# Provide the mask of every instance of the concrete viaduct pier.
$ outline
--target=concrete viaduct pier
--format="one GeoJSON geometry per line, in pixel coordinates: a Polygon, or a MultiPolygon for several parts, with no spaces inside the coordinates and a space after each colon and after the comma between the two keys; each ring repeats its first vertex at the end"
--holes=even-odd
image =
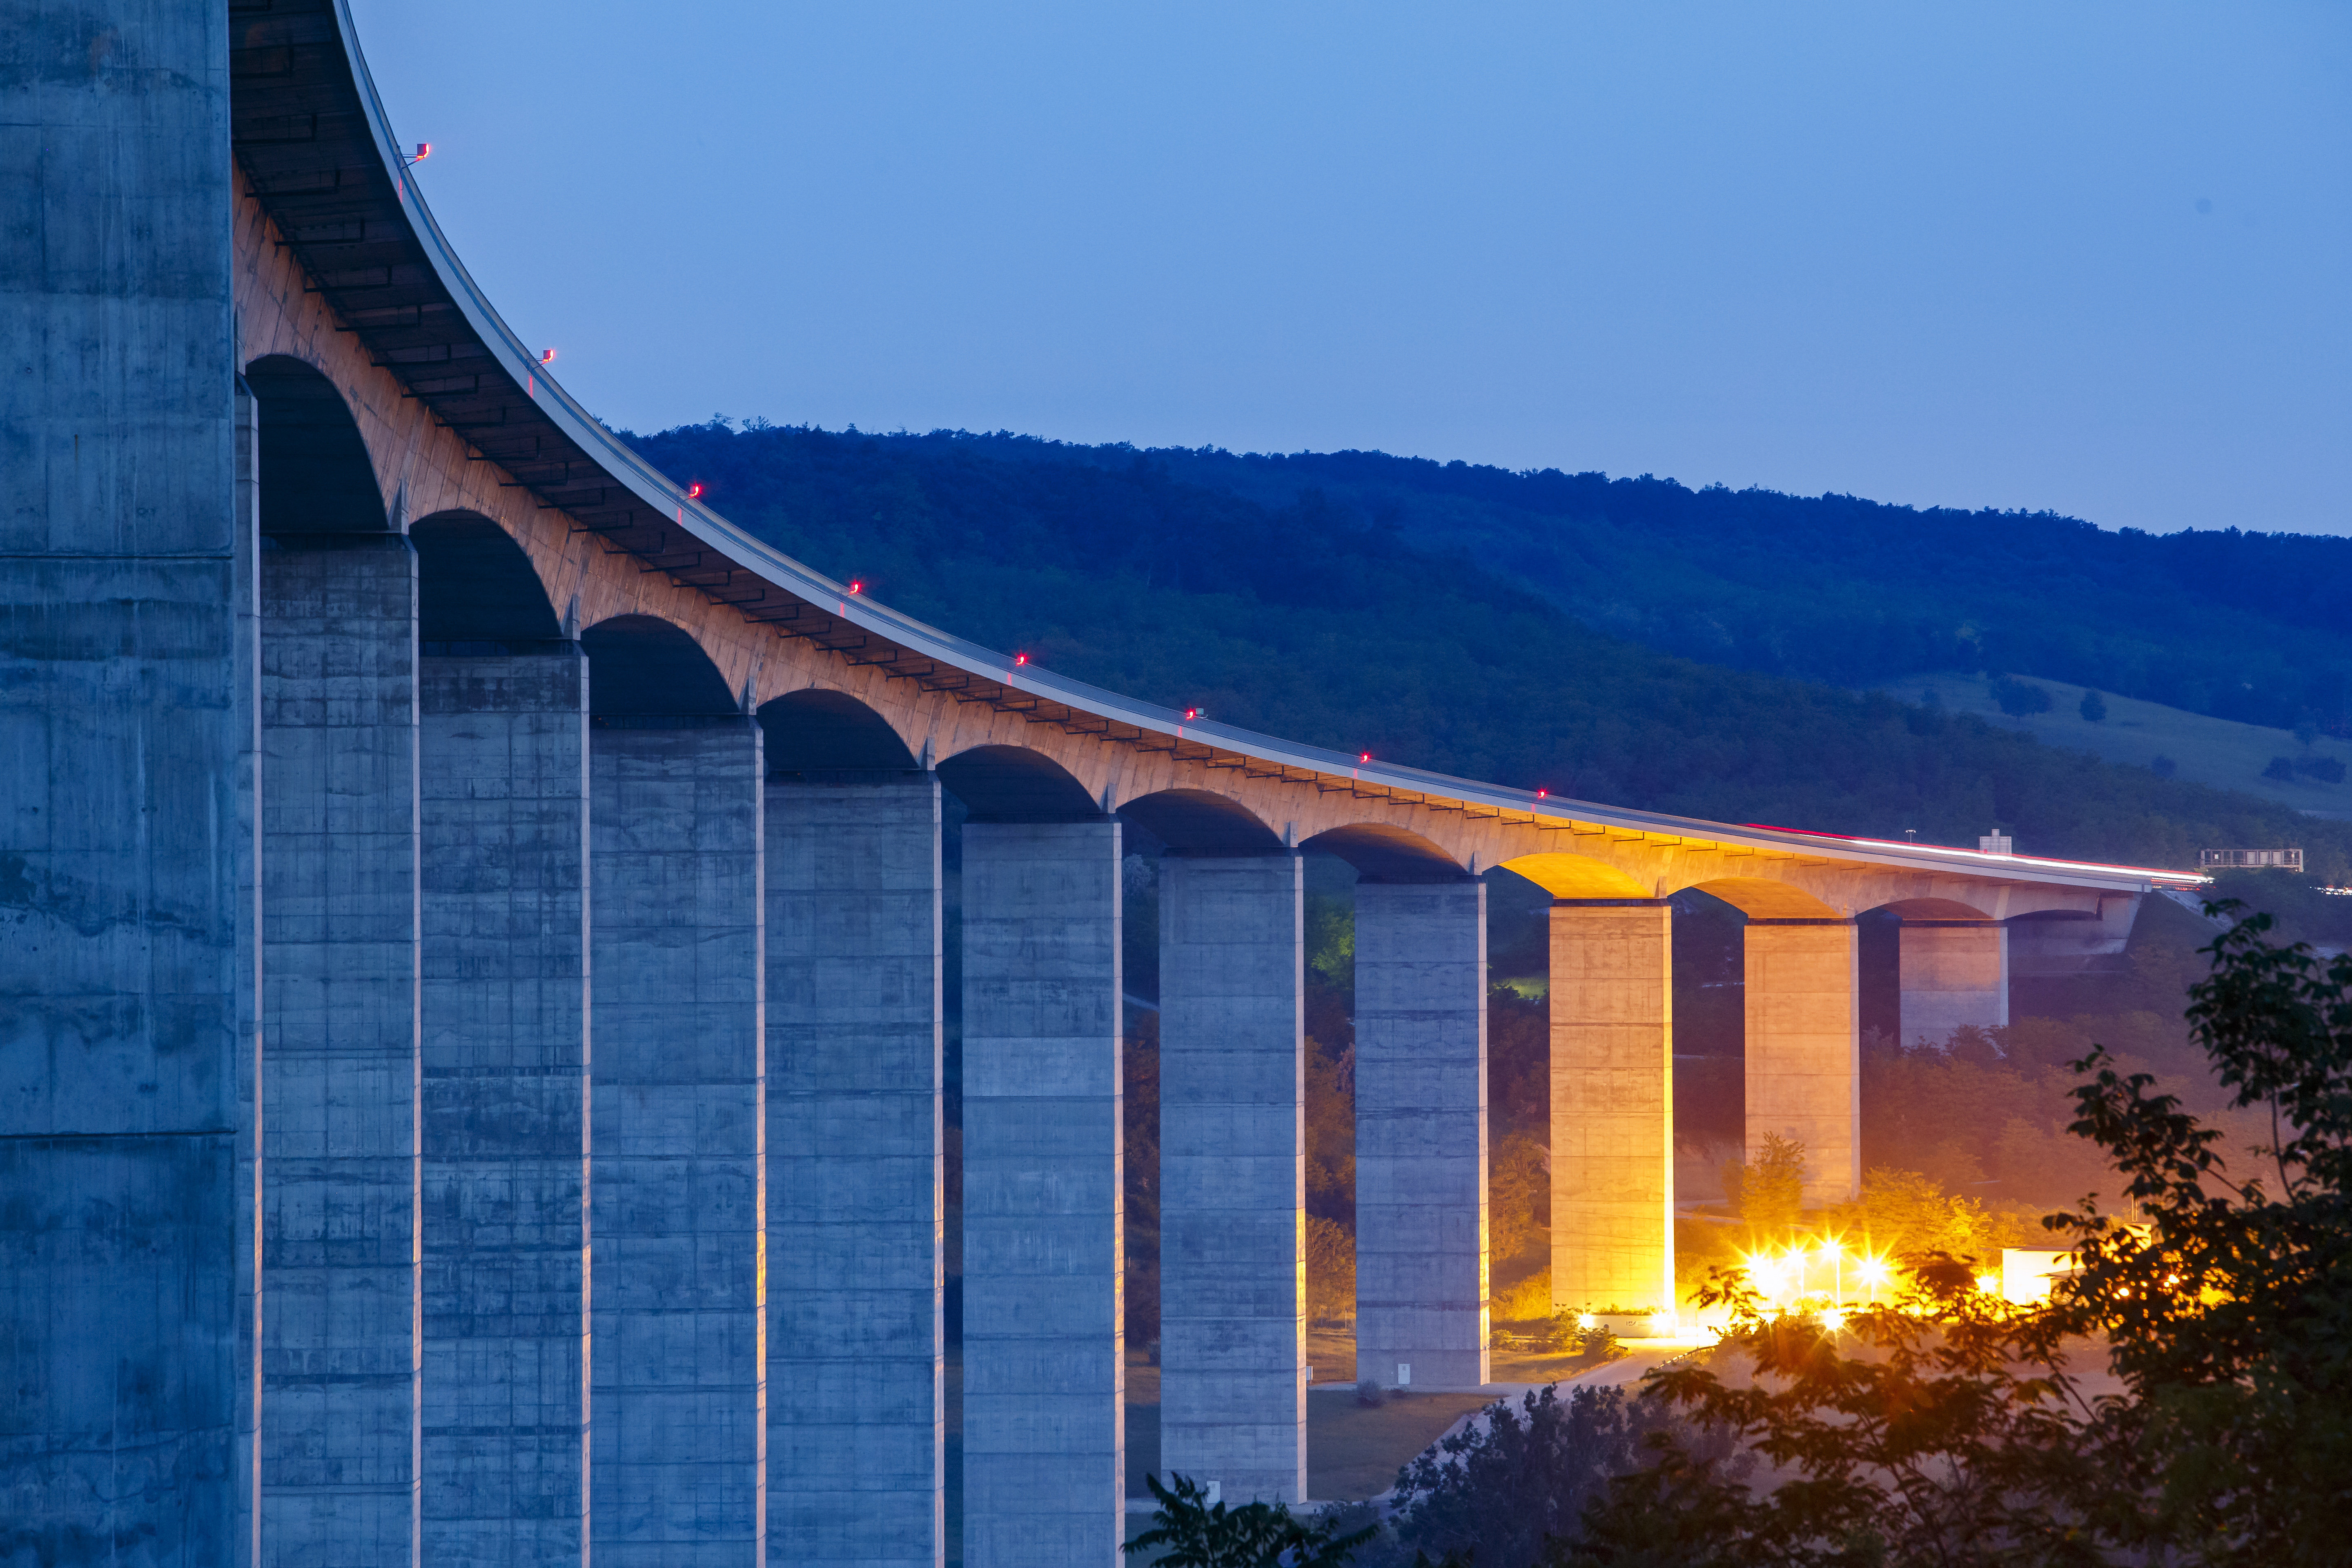
{"type": "Polygon", "coordinates": [[[8,256],[0,642],[0,1557],[15,1563],[404,1568],[418,1564],[938,1564],[945,1559],[942,814],[962,810],[963,1561],[974,1565],[1116,1563],[1124,1467],[1119,865],[1137,844],[1162,850],[1165,1460],[1242,1496],[1298,1498],[1304,1480],[1300,857],[1338,855],[1359,873],[1360,1373],[1420,1388],[1476,1385],[1486,1374],[1485,872],[1507,866],[1553,893],[1554,1298],[1561,1306],[1672,1306],[1670,897],[1702,888],[1748,915],[1749,1131],[1803,1137],[1824,1197],[1855,1179],[1855,918],[1899,916],[1906,1030],[2000,1021],[2009,980],[2116,950],[2145,892],[2197,877],[1676,819],[1379,764],[1219,726],[1059,679],[899,616],[761,544],[644,464],[565,394],[473,287],[404,165],[339,0],[156,7],[60,0],[26,18],[1,95],[30,224],[8,256]]]}

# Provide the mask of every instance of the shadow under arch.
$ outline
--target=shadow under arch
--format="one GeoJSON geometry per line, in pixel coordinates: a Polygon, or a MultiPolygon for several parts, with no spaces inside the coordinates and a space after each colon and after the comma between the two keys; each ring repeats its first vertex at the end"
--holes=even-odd
{"type": "Polygon", "coordinates": [[[1025,747],[984,744],[940,762],[938,768],[942,784],[966,805],[971,821],[996,823],[1048,823],[1098,820],[1105,815],[1082,784],[1055,761],[1025,747]]]}
{"type": "Polygon", "coordinates": [[[1380,883],[1423,884],[1469,881],[1472,875],[1452,856],[1429,840],[1402,828],[1384,824],[1345,825],[1311,837],[1299,847],[1303,852],[1331,855],[1346,862],[1355,870],[1360,880],[1380,883]]]}
{"type": "Polygon", "coordinates": [[[1835,920],[1844,918],[1843,913],[1804,889],[1769,879],[1726,878],[1689,884],[1686,889],[1705,892],[1736,908],[1751,920],[1835,920]]]}
{"type": "Polygon", "coordinates": [[[658,616],[628,614],[608,619],[583,630],[580,640],[590,664],[589,695],[591,718],[671,716],[740,716],[740,710],[715,663],[688,632],[658,616]]]}
{"type": "Polygon", "coordinates": [[[447,511],[423,518],[410,527],[409,536],[418,554],[419,638],[424,642],[560,640],[565,636],[541,580],[524,551],[497,522],[470,511],[447,511]]]}
{"type": "Polygon", "coordinates": [[[897,731],[875,709],[845,692],[814,687],[775,697],[758,709],[768,769],[772,775],[850,772],[862,773],[918,771],[919,763],[897,731]]]}
{"type": "Polygon", "coordinates": [[[1171,852],[1181,856],[1235,857],[1276,854],[1285,847],[1279,836],[1256,815],[1232,799],[1207,790],[1170,789],[1141,796],[1118,807],[1118,815],[1164,843],[1171,852]]]}
{"type": "Polygon", "coordinates": [[[268,354],[247,365],[243,376],[257,405],[259,531],[266,535],[316,533],[386,533],[392,525],[372,461],[355,421],[341,394],[324,374],[300,359],[268,354]]]}
{"type": "Polygon", "coordinates": [[[1537,852],[1500,863],[1501,867],[1543,888],[1556,899],[1579,900],[1653,899],[1656,890],[1621,868],[1586,857],[1553,852],[1537,852]]]}

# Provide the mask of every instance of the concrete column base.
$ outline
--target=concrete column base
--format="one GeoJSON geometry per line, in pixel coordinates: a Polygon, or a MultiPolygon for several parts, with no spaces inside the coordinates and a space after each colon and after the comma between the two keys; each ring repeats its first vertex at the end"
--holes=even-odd
{"type": "Polygon", "coordinates": [[[1118,1563],[1125,1524],[1120,826],[1115,820],[1056,824],[968,823],[962,832],[964,1233],[964,1562],[969,1568],[1118,1563]]]}
{"type": "Polygon", "coordinates": [[[417,1523],[419,1104],[419,738],[415,553],[404,536],[382,534],[280,537],[262,555],[264,975],[263,1267],[261,1532],[268,1562],[287,1568],[404,1568],[415,1560],[417,1523]]]}
{"type": "Polygon", "coordinates": [[[427,643],[422,663],[424,1201],[422,1559],[427,1563],[585,1563],[589,1531],[589,798],[585,658],[575,642],[509,644],[505,653],[438,657],[427,643]]]}
{"type": "Polygon", "coordinates": [[[1805,1147],[1804,1200],[1809,1205],[1846,1202],[1858,1194],[1860,1180],[1859,1099],[1859,1006],[1855,926],[1849,919],[1750,919],[1746,928],[1746,1143],[1748,1159],[1757,1157],[1768,1131],[1794,1139],[1805,1147]]]}
{"type": "Polygon", "coordinates": [[[942,1300],[941,803],[936,776],[913,773],[858,783],[772,782],[767,787],[769,1299],[769,1553],[776,1563],[937,1565],[946,1559],[942,1300]]]}
{"type": "Polygon", "coordinates": [[[1485,884],[1467,882],[1427,885],[1359,883],[1356,889],[1357,1380],[1394,1387],[1404,1365],[1415,1390],[1476,1389],[1488,1380],[1487,1141],[1485,884]]]}
{"type": "Polygon", "coordinates": [[[1960,1027],[1991,1028],[2009,1023],[2009,931],[1998,921],[1904,921],[1899,931],[1900,1037],[1907,1045],[1923,1039],[1940,1045],[1960,1027]]]}
{"type": "Polygon", "coordinates": [[[1675,1309],[1672,1058],[1672,908],[1664,900],[1556,901],[1551,913],[1550,1043],[1551,1047],[1552,1294],[1554,1311],[1652,1310],[1675,1309]]]}
{"type": "Polygon", "coordinates": [[[763,1076],[761,733],[749,717],[597,718],[591,726],[593,1073],[592,1556],[598,1568],[764,1568],[763,1076]]]}
{"type": "Polygon", "coordinates": [[[1293,852],[1245,858],[1168,858],[1161,862],[1161,1470],[1218,1483],[1226,1502],[1305,1500],[1303,861],[1293,852]]]}

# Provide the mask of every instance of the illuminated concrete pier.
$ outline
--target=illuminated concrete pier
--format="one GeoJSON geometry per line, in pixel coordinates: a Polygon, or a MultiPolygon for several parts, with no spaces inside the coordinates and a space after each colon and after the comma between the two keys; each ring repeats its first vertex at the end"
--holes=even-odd
{"type": "Polygon", "coordinates": [[[1746,1139],[1748,1159],[1756,1159],[1769,1132],[1801,1142],[1806,1164],[1804,1200],[1808,1205],[1840,1203],[1855,1196],[1860,1184],[1859,1013],[1854,924],[1851,919],[1751,919],[1746,929],[1746,1139]]]}
{"type": "Polygon", "coordinates": [[[1672,908],[1664,900],[1556,901],[1550,914],[1552,1296],[1555,1311],[1653,1310],[1675,1306],[1673,1230],[1674,1194],[1672,1093],[1672,908]]]}

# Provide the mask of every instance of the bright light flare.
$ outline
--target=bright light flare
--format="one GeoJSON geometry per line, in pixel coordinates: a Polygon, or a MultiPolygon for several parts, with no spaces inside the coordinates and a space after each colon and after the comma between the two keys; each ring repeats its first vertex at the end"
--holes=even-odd
{"type": "Polygon", "coordinates": [[[1015,667],[1025,667],[1029,661],[1029,656],[1024,652],[1016,655],[1014,661],[1015,667]]]}
{"type": "Polygon", "coordinates": [[[861,580],[852,580],[847,586],[847,590],[850,594],[855,595],[861,594],[865,585],[861,580]]]}
{"type": "Polygon", "coordinates": [[[687,495],[688,500],[698,500],[703,493],[704,488],[699,482],[693,482],[688,487],[687,495]]]}
{"type": "Polygon", "coordinates": [[[1885,1283],[1888,1278],[1890,1270],[1884,1259],[1874,1258],[1865,1258],[1857,1267],[1858,1277],[1864,1283],[1874,1287],[1885,1283]]]}

